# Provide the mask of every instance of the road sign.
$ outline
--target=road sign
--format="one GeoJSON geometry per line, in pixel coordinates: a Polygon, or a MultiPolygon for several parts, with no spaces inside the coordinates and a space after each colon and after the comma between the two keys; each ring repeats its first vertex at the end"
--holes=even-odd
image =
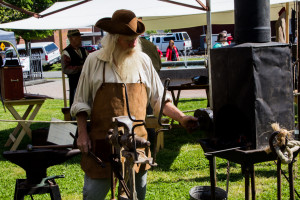
{"type": "Polygon", "coordinates": [[[4,43],[1,43],[0,48],[1,46],[2,51],[4,51],[5,47],[4,43]]]}

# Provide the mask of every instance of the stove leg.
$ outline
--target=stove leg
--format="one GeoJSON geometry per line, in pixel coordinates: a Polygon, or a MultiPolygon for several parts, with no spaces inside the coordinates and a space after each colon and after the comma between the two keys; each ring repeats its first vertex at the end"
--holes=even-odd
{"type": "Polygon", "coordinates": [[[290,194],[290,200],[295,200],[294,185],[293,169],[293,163],[292,161],[289,165],[288,163],[289,176],[289,180],[290,194]]]}
{"type": "Polygon", "coordinates": [[[251,190],[252,194],[251,192],[252,198],[252,200],[256,200],[256,196],[255,181],[255,176],[254,165],[251,165],[250,171],[251,173],[251,190]]]}
{"type": "Polygon", "coordinates": [[[249,168],[248,166],[244,166],[245,178],[245,200],[249,200],[249,168]]]}
{"type": "Polygon", "coordinates": [[[281,200],[281,160],[279,159],[277,159],[277,200],[281,200]]]}
{"type": "Polygon", "coordinates": [[[59,187],[56,183],[56,185],[50,186],[50,194],[51,200],[61,200],[61,196],[60,194],[59,187]]]}
{"type": "Polygon", "coordinates": [[[215,156],[210,155],[206,157],[209,161],[210,169],[210,174],[211,190],[211,200],[215,200],[215,195],[216,179],[216,163],[215,156]]]}

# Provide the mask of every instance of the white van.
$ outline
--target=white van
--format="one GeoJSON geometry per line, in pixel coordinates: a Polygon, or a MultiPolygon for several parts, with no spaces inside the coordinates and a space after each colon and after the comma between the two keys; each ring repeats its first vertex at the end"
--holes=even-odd
{"type": "MultiPolygon", "coordinates": [[[[31,53],[34,55],[40,54],[41,55],[42,65],[45,66],[51,65],[55,63],[60,62],[61,58],[60,52],[59,49],[55,43],[51,42],[41,42],[37,43],[31,43],[31,53]]],[[[26,56],[25,44],[19,44],[21,45],[17,45],[17,48],[21,59],[21,61],[23,57],[24,61],[26,56]]],[[[10,57],[10,55],[12,52],[12,48],[8,48],[6,52],[6,57],[10,57]]]]}
{"type": "Polygon", "coordinates": [[[192,43],[190,38],[187,32],[175,32],[173,33],[168,33],[164,35],[151,35],[149,39],[153,44],[158,46],[160,50],[164,53],[166,53],[166,50],[169,45],[169,41],[173,39],[174,43],[178,50],[179,51],[183,54],[184,50],[189,51],[192,49],[192,43]]]}

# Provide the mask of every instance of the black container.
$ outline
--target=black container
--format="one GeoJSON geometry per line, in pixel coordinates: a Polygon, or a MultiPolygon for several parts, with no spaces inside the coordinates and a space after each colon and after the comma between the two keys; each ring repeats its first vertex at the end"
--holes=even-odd
{"type": "Polygon", "coordinates": [[[234,35],[236,43],[248,43],[246,42],[258,43],[271,42],[270,14],[270,0],[234,0],[235,24],[235,35],[234,35]]]}
{"type": "Polygon", "coordinates": [[[211,55],[212,59],[211,64],[213,103],[214,136],[224,145],[223,149],[241,146],[250,146],[254,149],[263,149],[269,145],[269,139],[273,131],[271,127],[272,123],[277,122],[283,127],[289,130],[294,130],[294,115],[292,73],[291,64],[290,49],[287,44],[277,43],[269,42],[271,43],[246,43],[234,46],[228,46],[223,48],[211,49],[211,55]]]}
{"type": "MultiPolygon", "coordinates": [[[[209,186],[194,186],[189,192],[190,196],[190,200],[211,200],[211,187],[209,186]]],[[[220,188],[216,187],[215,190],[215,199],[218,200],[226,200],[227,198],[227,192],[220,188]]]]}

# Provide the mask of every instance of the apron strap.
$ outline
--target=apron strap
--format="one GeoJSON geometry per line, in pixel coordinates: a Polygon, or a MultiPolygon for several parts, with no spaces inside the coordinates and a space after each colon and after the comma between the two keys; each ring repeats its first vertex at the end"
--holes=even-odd
{"type": "Polygon", "coordinates": [[[142,83],[142,79],[139,71],[139,82],[142,83]]]}
{"type": "Polygon", "coordinates": [[[103,83],[105,83],[105,72],[106,62],[104,62],[103,71],[103,83]]]}

